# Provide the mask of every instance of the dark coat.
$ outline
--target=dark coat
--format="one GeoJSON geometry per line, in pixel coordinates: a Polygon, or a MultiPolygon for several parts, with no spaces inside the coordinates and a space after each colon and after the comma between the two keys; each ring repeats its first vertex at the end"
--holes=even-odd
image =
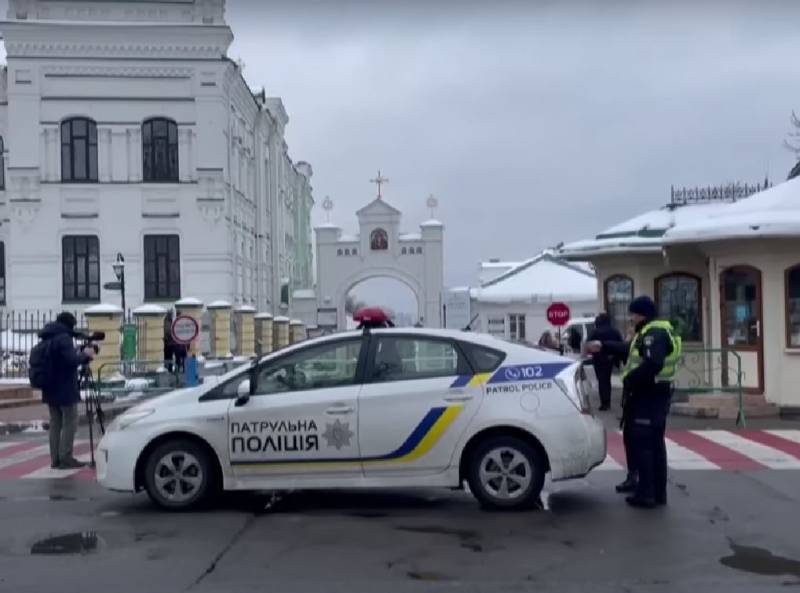
{"type": "MultiPolygon", "coordinates": [[[[618,331],[610,325],[605,326],[596,326],[590,334],[587,341],[599,341],[603,343],[622,343],[623,339],[619,331],[618,331]]],[[[604,352],[591,355],[594,366],[604,366],[611,367],[618,366],[624,357],[612,353],[604,352]]],[[[627,357],[627,351],[624,356],[627,357]]]]}
{"type": "Polygon", "coordinates": [[[70,405],[81,402],[78,379],[78,368],[89,361],[89,357],[81,353],[76,349],[70,328],[58,322],[52,322],[47,324],[39,334],[41,340],[50,340],[49,354],[52,358],[52,365],[54,377],[50,387],[44,390],[42,394],[43,401],[48,404],[62,406],[70,405]]]}

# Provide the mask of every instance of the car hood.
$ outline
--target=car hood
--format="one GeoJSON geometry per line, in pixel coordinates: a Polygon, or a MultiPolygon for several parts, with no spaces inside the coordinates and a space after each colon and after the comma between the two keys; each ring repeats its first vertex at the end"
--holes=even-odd
{"type": "Polygon", "coordinates": [[[220,383],[220,377],[216,376],[204,377],[204,383],[197,386],[173,390],[164,394],[145,401],[131,408],[130,411],[133,412],[144,409],[154,409],[156,410],[191,403],[196,403],[199,397],[220,383]]]}

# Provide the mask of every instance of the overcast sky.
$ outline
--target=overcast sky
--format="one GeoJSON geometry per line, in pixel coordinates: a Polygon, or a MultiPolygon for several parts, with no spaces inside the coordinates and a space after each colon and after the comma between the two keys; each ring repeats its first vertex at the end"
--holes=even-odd
{"type": "Polygon", "coordinates": [[[424,200],[430,192],[439,198],[438,217],[446,224],[446,284],[475,283],[478,260],[493,257],[523,259],[548,246],[592,235],[632,215],[665,204],[671,185],[716,184],[733,180],[784,179],[794,156],[781,147],[792,108],[800,109],[800,77],[798,73],[800,2],[769,1],[615,2],[487,2],[383,1],[229,0],[227,17],[237,37],[230,55],[244,59],[246,79],[254,86],[283,98],[291,118],[287,133],[292,158],[313,163],[317,223],[325,220],[320,204],[326,194],[336,202],[333,221],[355,231],[354,211],[372,198],[375,190],[368,182],[379,167],[391,179],[385,198],[404,212],[408,231],[428,216],[424,200]]]}

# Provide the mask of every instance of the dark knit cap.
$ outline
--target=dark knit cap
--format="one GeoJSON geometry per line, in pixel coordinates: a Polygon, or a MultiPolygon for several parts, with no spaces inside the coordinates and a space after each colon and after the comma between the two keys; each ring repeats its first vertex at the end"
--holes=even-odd
{"type": "Polygon", "coordinates": [[[639,296],[632,301],[629,306],[629,313],[640,315],[647,319],[655,319],[657,316],[657,312],[656,305],[650,297],[646,296],[639,296]]]}
{"type": "Polygon", "coordinates": [[[73,330],[77,324],[77,320],[73,314],[69,312],[62,312],[57,316],[56,321],[59,323],[66,326],[71,330],[73,330]]]}

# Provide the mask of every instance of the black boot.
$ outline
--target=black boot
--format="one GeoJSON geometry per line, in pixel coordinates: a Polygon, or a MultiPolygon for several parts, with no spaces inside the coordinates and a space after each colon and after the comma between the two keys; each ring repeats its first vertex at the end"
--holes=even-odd
{"type": "Polygon", "coordinates": [[[635,491],[637,486],[637,478],[633,475],[629,474],[624,482],[618,484],[615,488],[617,493],[630,493],[635,491]]]}
{"type": "Polygon", "coordinates": [[[654,498],[644,497],[637,495],[626,497],[626,502],[631,506],[638,508],[648,509],[652,509],[659,506],[654,498]]]}

